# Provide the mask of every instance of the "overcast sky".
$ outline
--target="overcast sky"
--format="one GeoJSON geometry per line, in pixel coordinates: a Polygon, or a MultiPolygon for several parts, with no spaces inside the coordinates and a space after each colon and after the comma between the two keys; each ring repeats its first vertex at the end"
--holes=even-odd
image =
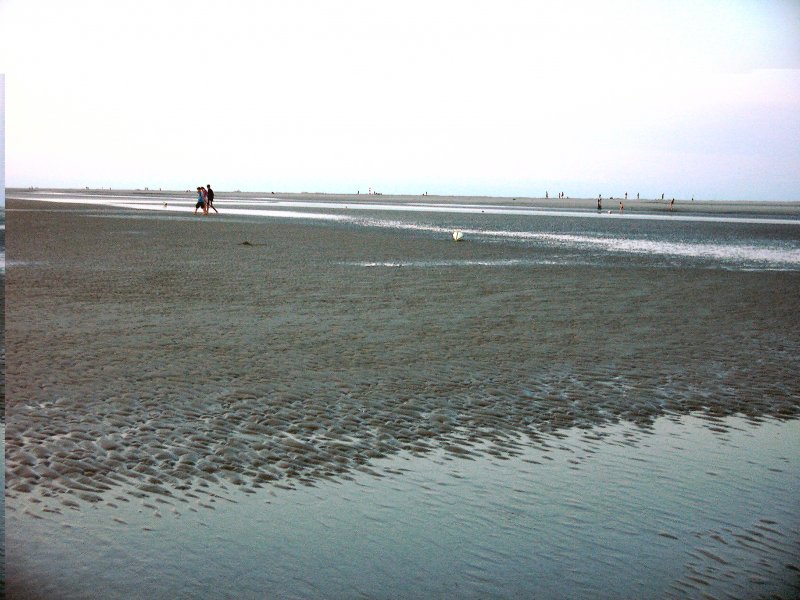
{"type": "Polygon", "coordinates": [[[381,192],[540,196],[546,192],[591,197],[641,193],[643,197],[800,200],[800,2],[793,0],[583,1],[369,1],[0,0],[0,72],[5,73],[6,185],[186,189],[210,182],[219,190],[365,192],[371,187],[381,192]]]}

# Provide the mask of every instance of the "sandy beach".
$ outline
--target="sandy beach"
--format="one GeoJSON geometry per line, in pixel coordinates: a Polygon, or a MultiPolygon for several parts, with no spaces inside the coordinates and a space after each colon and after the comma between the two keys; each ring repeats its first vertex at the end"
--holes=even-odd
{"type": "MultiPolygon", "coordinates": [[[[439,453],[461,461],[482,456],[507,459],[542,444],[547,436],[579,430],[603,440],[605,427],[623,422],[647,432],[659,418],[693,415],[722,433],[734,414],[750,423],[793,421],[800,417],[800,271],[678,267],[623,255],[590,264],[550,261],[526,247],[495,243],[455,243],[443,236],[298,220],[264,220],[224,214],[225,193],[219,193],[221,216],[161,215],[110,207],[30,201],[8,194],[6,499],[18,508],[35,499],[35,511],[87,511],[121,494],[150,504],[157,500],[205,503],[215,485],[256,494],[277,486],[291,488],[379,472],[376,461],[402,454],[423,457],[439,453]],[[414,268],[426,261],[439,261],[440,267],[414,268]]],[[[678,209],[706,214],[798,216],[797,204],[675,202],[678,209]]],[[[510,200],[521,205],[591,209],[595,200],[510,200]]],[[[626,211],[666,211],[661,201],[628,201],[626,211]]],[[[508,205],[509,199],[448,198],[447,203],[508,205]]],[[[383,198],[379,201],[440,202],[434,197],[383,198]]],[[[359,198],[303,195],[303,199],[353,202],[359,198]]]]}

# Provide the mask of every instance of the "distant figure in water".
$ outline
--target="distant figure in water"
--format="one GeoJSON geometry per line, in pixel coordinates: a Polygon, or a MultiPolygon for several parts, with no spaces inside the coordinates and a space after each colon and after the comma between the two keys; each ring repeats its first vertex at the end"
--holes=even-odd
{"type": "Polygon", "coordinates": [[[664,200],[664,196],[665,196],[663,192],[661,198],[663,200],[664,200]]]}
{"type": "Polygon", "coordinates": [[[217,209],[213,205],[214,196],[214,192],[212,189],[210,184],[207,184],[207,203],[206,212],[207,214],[209,209],[213,209],[217,213],[218,213],[217,209]]]}
{"type": "Polygon", "coordinates": [[[625,200],[629,199],[628,198],[628,194],[626,191],[624,196],[625,200]]]}
{"type": "Polygon", "coordinates": [[[671,200],[669,206],[670,211],[674,210],[673,209],[674,203],[675,202],[674,198],[672,199],[671,200]]]}
{"type": "Polygon", "coordinates": [[[598,196],[597,203],[597,209],[598,211],[602,210],[601,196],[598,196]]]}
{"type": "Polygon", "coordinates": [[[197,187],[197,192],[198,196],[194,212],[196,215],[198,209],[202,209],[205,214],[205,202],[202,189],[201,187],[197,187]]]}
{"type": "Polygon", "coordinates": [[[619,209],[620,213],[623,213],[624,209],[624,206],[622,200],[620,200],[619,203],[619,209]]]}

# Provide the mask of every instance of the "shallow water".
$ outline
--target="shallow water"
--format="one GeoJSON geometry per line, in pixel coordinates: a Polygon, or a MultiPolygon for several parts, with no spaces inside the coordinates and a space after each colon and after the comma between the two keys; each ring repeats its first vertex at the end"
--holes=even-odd
{"type": "Polygon", "coordinates": [[[43,512],[40,505],[23,500],[8,503],[9,590],[36,589],[44,598],[172,598],[176,597],[285,598],[643,598],[793,598],[800,592],[800,520],[795,499],[800,496],[800,424],[796,421],[753,424],[732,417],[718,422],[714,432],[706,420],[686,417],[679,420],[659,419],[651,432],[616,426],[591,432],[570,430],[508,458],[453,458],[439,452],[424,457],[404,455],[372,465],[380,477],[358,472],[348,479],[289,490],[271,487],[248,495],[233,487],[207,489],[208,494],[193,498],[139,499],[123,492],[89,508],[43,512]]]}

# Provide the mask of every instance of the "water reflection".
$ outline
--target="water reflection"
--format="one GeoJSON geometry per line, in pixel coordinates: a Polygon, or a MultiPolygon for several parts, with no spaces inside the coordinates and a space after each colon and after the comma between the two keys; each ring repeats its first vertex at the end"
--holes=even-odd
{"type": "Polygon", "coordinates": [[[291,491],[272,488],[251,494],[224,488],[203,507],[170,499],[158,503],[159,519],[142,501],[55,516],[36,513],[36,506],[15,503],[9,515],[10,581],[12,587],[33,579],[76,599],[104,584],[121,593],[161,599],[182,594],[197,597],[223,592],[236,597],[333,598],[372,597],[546,598],[735,597],[797,594],[800,523],[795,501],[800,494],[800,422],[765,422],[758,427],[739,418],[723,419],[725,434],[711,429],[706,419],[658,419],[650,433],[619,426],[603,428],[602,436],[575,429],[504,460],[485,457],[470,461],[440,452],[424,457],[405,455],[373,465],[380,477],[358,473],[349,481],[325,482],[291,491]]]}

